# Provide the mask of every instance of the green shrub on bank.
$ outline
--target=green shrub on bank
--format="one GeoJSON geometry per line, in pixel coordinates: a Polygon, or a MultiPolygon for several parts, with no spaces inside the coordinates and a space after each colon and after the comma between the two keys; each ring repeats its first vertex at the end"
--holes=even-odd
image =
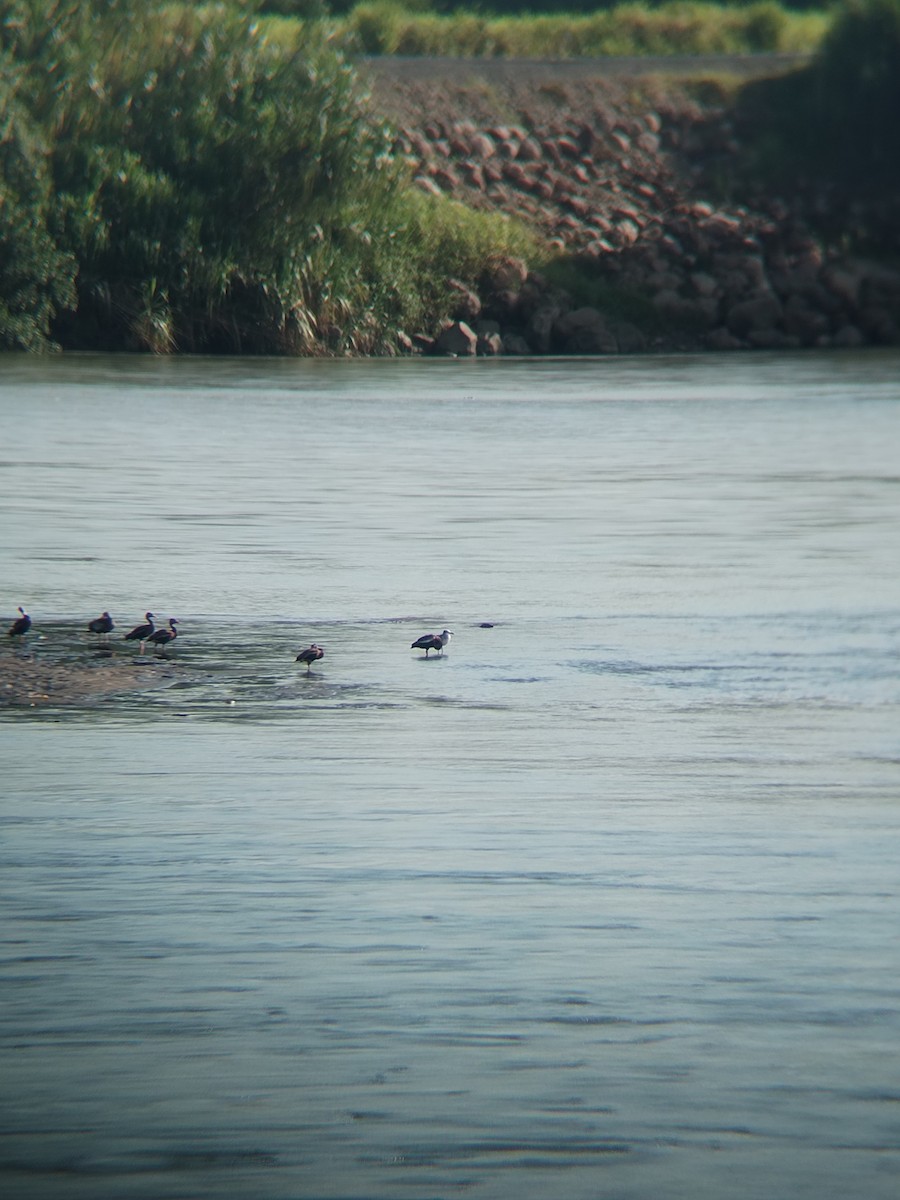
{"type": "Polygon", "coordinates": [[[784,77],[746,84],[737,102],[737,117],[746,149],[744,184],[779,189],[805,197],[809,217],[827,237],[861,248],[888,248],[900,256],[900,0],[851,0],[838,16],[816,60],[809,67],[784,77]]]}
{"type": "Polygon", "coordinates": [[[0,50],[0,350],[18,349],[39,350],[51,344],[50,329],[55,311],[74,302],[76,261],[57,245],[47,225],[52,210],[52,182],[47,162],[45,137],[30,111],[24,72],[6,48],[0,50]]]}
{"type": "Polygon", "coordinates": [[[450,274],[474,280],[491,251],[528,241],[513,225],[413,191],[403,166],[390,156],[391,132],[366,111],[352,70],[318,29],[282,28],[280,39],[265,39],[254,22],[224,8],[169,7],[162,16],[137,0],[6,0],[0,36],[0,347],[39,350],[55,335],[65,347],[168,351],[272,353],[383,353],[393,348],[399,328],[433,325],[444,313],[441,303],[450,274]]]}
{"type": "Polygon", "coordinates": [[[433,196],[414,189],[405,194],[399,210],[402,214],[397,233],[397,253],[394,257],[392,284],[409,330],[430,330],[447,315],[451,300],[446,283],[452,277],[475,287],[489,261],[498,257],[519,257],[534,265],[541,265],[548,253],[537,236],[519,222],[497,214],[476,211],[445,197],[433,196]]]}
{"type": "Polygon", "coordinates": [[[681,1],[654,7],[644,4],[622,4],[588,14],[492,16],[462,9],[448,14],[416,11],[389,0],[374,0],[357,5],[338,28],[350,32],[364,54],[381,55],[516,57],[560,58],[611,55],[651,55],[814,51],[827,30],[831,19],[825,11],[798,13],[769,0],[738,6],[681,1]]]}
{"type": "Polygon", "coordinates": [[[305,349],[313,342],[321,285],[313,280],[323,244],[364,238],[397,192],[399,177],[388,157],[388,133],[365,120],[351,70],[317,36],[308,36],[303,53],[288,54],[258,36],[248,20],[220,10],[181,11],[160,22],[134,6],[130,26],[113,30],[98,17],[89,30],[95,53],[72,65],[65,100],[56,116],[57,139],[53,159],[58,200],[57,235],[79,261],[79,311],[70,334],[133,341],[153,349],[305,349]]]}

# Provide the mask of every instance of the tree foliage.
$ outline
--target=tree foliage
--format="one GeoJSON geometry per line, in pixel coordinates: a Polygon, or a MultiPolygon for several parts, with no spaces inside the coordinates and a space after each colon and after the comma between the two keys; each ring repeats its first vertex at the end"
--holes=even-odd
{"type": "Polygon", "coordinates": [[[79,257],[80,322],[90,313],[119,341],[123,321],[139,341],[144,331],[169,330],[162,338],[186,349],[301,348],[314,334],[315,315],[308,310],[310,270],[317,246],[362,227],[389,206],[398,180],[387,159],[387,133],[368,121],[358,100],[351,69],[311,30],[300,51],[289,51],[262,38],[249,18],[222,9],[182,10],[163,21],[136,9],[126,32],[101,12],[90,36],[100,49],[87,70],[70,77],[71,88],[58,114],[55,164],[60,237],[79,257]]]}
{"type": "Polygon", "coordinates": [[[0,0],[0,168],[0,346],[37,350],[50,344],[51,333],[67,348],[260,353],[390,353],[404,323],[431,324],[443,315],[441,278],[464,267],[477,274],[487,241],[501,248],[523,240],[505,221],[470,218],[461,207],[412,196],[405,166],[390,155],[392,135],[367,109],[350,66],[329,42],[324,26],[295,23],[264,37],[266,24],[239,10],[207,5],[152,6],[140,0],[0,0]]]}
{"type": "Polygon", "coordinates": [[[749,151],[746,162],[748,175],[765,185],[805,195],[810,216],[825,234],[862,248],[879,248],[900,255],[900,8],[900,0],[851,0],[839,14],[816,59],[809,67],[779,79],[761,81],[745,86],[736,111],[749,151]]]}
{"type": "Polygon", "coordinates": [[[14,35],[4,24],[0,46],[0,349],[46,350],[53,344],[50,335],[52,319],[58,310],[74,302],[75,260],[57,244],[47,225],[52,211],[52,182],[45,138],[30,109],[28,76],[8,43],[14,35]]]}
{"type": "MultiPolygon", "coordinates": [[[[305,31],[301,49],[287,49],[265,40],[250,17],[222,8],[156,10],[133,0],[107,0],[67,5],[51,0],[18,0],[4,5],[3,35],[5,59],[17,67],[4,73],[3,201],[6,237],[2,260],[6,310],[25,304],[27,295],[12,285],[17,268],[35,282],[69,264],[68,291],[61,275],[55,290],[47,283],[35,322],[46,335],[52,314],[69,305],[74,311],[57,315],[57,331],[66,345],[198,350],[245,349],[274,351],[311,348],[328,303],[339,306],[325,259],[382,234],[402,178],[388,155],[388,132],[365,114],[351,69],[316,30],[305,31]],[[77,263],[77,307],[70,290],[77,263]]],[[[3,310],[6,344],[35,345],[3,310]]]]}

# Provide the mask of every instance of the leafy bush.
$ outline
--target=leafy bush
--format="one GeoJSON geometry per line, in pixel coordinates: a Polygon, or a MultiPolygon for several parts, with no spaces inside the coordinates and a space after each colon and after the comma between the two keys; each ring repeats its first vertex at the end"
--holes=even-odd
{"type": "Polygon", "coordinates": [[[30,349],[46,346],[52,331],[66,347],[209,352],[292,353],[390,353],[399,328],[432,325],[443,316],[447,277],[475,280],[488,254],[506,246],[533,248],[527,237],[504,219],[470,213],[457,204],[420,194],[390,155],[391,133],[365,110],[352,70],[328,42],[325,31],[276,21],[274,38],[261,36],[264,24],[222,8],[173,7],[154,14],[138,0],[11,0],[0,36],[0,167],[0,346],[30,349]]]}
{"type": "Polygon", "coordinates": [[[361,105],[352,71],[318,33],[307,32],[302,51],[293,53],[260,37],[251,20],[222,9],[171,9],[163,20],[136,1],[117,0],[65,8],[51,0],[21,0],[17,48],[27,47],[31,107],[52,134],[48,163],[55,203],[47,209],[47,226],[58,247],[78,261],[78,310],[57,324],[65,343],[198,350],[308,350],[316,342],[318,314],[312,307],[328,290],[316,276],[323,246],[365,240],[390,208],[402,181],[388,156],[388,132],[371,121],[361,105]],[[48,76],[48,57],[52,52],[56,77],[48,76]]]}
{"type": "Polygon", "coordinates": [[[748,83],[738,98],[736,116],[746,149],[744,182],[778,188],[805,198],[809,217],[825,235],[857,246],[900,254],[900,59],[900,0],[852,0],[837,19],[816,60],[808,67],[785,77],[748,83]]]}
{"type": "Polygon", "coordinates": [[[47,226],[51,202],[51,183],[44,139],[21,95],[27,91],[23,76],[5,52],[0,52],[0,349],[46,350],[53,345],[49,331],[56,312],[74,303],[75,260],[57,245],[47,226]]]}
{"type": "Polygon", "coordinates": [[[824,42],[820,58],[813,71],[815,105],[829,131],[828,142],[849,170],[864,169],[880,178],[900,176],[900,0],[851,0],[824,42]]]}
{"type": "Polygon", "coordinates": [[[436,197],[414,190],[404,196],[396,235],[397,252],[393,257],[394,278],[392,282],[402,312],[411,329],[432,328],[448,314],[451,301],[446,282],[450,277],[475,287],[487,263],[496,256],[521,258],[533,264],[540,264],[547,253],[536,235],[518,222],[498,214],[475,211],[445,197],[436,197]]]}

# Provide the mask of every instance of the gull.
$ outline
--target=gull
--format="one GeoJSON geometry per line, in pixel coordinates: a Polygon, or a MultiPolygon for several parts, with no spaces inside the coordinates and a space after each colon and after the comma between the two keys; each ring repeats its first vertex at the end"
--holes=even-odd
{"type": "Polygon", "coordinates": [[[411,648],[425,650],[425,657],[427,658],[430,650],[434,650],[442,654],[444,649],[453,635],[451,631],[444,629],[441,634],[429,634],[423,635],[411,644],[411,648]]]}

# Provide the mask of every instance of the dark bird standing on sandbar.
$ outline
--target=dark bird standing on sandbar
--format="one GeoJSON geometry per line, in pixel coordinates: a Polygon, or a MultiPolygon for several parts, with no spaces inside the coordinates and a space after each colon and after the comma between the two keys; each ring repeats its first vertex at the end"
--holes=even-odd
{"type": "Polygon", "coordinates": [[[434,650],[442,654],[444,649],[453,635],[451,631],[444,629],[440,635],[431,634],[423,635],[411,644],[411,648],[425,650],[425,657],[427,658],[430,650],[434,650]]]}
{"type": "Polygon", "coordinates": [[[16,618],[10,627],[7,631],[10,637],[21,637],[31,629],[31,619],[20,604],[19,611],[22,616],[16,618]]]}
{"type": "Polygon", "coordinates": [[[143,654],[145,641],[153,634],[154,630],[153,616],[152,612],[146,612],[145,617],[147,623],[139,625],[134,628],[124,636],[124,640],[138,640],[140,643],[139,652],[143,654]]]}
{"type": "Polygon", "coordinates": [[[114,627],[114,623],[109,613],[105,610],[101,616],[90,621],[87,627],[89,632],[100,635],[105,639],[114,627]]]}
{"type": "Polygon", "coordinates": [[[173,642],[178,636],[176,627],[178,623],[177,619],[170,618],[168,624],[170,625],[168,629],[161,628],[154,631],[147,639],[150,643],[155,645],[161,648],[173,642]]]}
{"type": "Polygon", "coordinates": [[[19,637],[24,635],[31,627],[31,618],[20,605],[18,609],[20,616],[13,622],[8,631],[8,636],[13,637],[19,637]]]}
{"type": "Polygon", "coordinates": [[[307,664],[307,674],[310,673],[312,664],[324,658],[324,649],[313,642],[309,647],[301,651],[294,661],[307,664]]]}

